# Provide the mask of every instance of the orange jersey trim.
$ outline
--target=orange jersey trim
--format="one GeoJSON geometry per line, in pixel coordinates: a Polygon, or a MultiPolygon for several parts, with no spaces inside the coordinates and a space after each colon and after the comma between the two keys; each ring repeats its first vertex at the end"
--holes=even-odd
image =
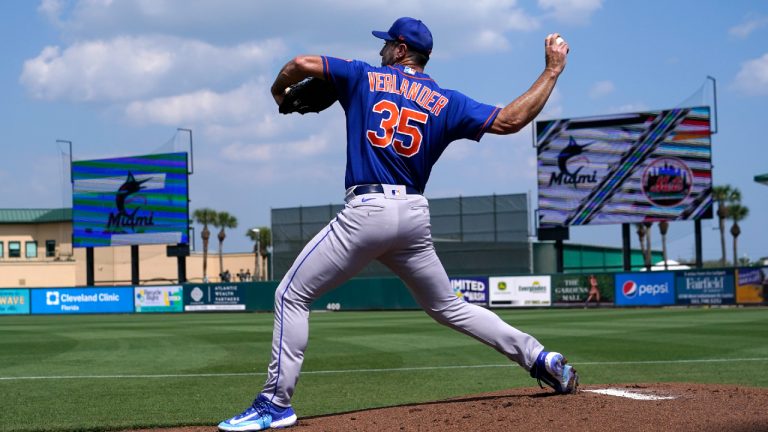
{"type": "Polygon", "coordinates": [[[496,107],[489,116],[481,128],[479,132],[476,136],[476,139],[479,140],[489,125],[489,123],[495,116],[500,110],[500,108],[496,107]]]}

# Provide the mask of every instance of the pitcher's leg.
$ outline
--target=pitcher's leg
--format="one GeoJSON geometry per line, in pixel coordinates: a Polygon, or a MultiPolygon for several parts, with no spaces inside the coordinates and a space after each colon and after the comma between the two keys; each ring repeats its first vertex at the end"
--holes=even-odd
{"type": "Polygon", "coordinates": [[[404,281],[420,306],[436,321],[475,338],[497,350],[529,371],[538,355],[543,349],[542,345],[532,336],[509,325],[491,311],[479,306],[465,302],[457,297],[451,288],[449,279],[433,248],[429,247],[415,251],[411,250],[395,252],[380,259],[386,265],[404,281]]]}
{"type": "Polygon", "coordinates": [[[341,284],[355,274],[366,264],[372,260],[373,251],[350,246],[346,238],[350,235],[338,221],[333,221],[307,244],[279,285],[275,293],[275,300],[272,355],[268,370],[268,376],[261,394],[279,406],[289,406],[299,375],[308,339],[308,323],[310,306],[313,301],[325,293],[341,284]]]}

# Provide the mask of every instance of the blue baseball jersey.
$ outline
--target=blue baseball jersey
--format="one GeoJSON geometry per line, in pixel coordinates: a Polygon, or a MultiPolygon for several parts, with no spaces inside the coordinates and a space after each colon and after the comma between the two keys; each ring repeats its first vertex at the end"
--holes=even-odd
{"type": "Polygon", "coordinates": [[[477,102],[457,91],[441,88],[430,76],[401,65],[375,67],[360,61],[352,61],[322,56],[325,79],[334,84],[347,119],[347,161],[345,187],[367,184],[396,184],[410,186],[423,192],[435,162],[451,142],[463,138],[479,141],[501,110],[497,107],[477,102]]]}

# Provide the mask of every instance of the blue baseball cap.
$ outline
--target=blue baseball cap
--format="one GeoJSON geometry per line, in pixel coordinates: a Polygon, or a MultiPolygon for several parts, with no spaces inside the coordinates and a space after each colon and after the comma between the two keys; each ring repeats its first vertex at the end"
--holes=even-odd
{"type": "Polygon", "coordinates": [[[375,37],[389,41],[396,40],[401,41],[414,49],[427,55],[431,54],[433,43],[432,34],[425,24],[420,20],[408,17],[403,17],[396,20],[387,32],[381,31],[371,31],[375,37]]]}

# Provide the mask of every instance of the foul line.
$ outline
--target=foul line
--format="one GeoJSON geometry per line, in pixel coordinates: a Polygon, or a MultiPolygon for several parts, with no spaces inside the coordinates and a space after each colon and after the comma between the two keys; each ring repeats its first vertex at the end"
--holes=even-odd
{"type": "MultiPolygon", "coordinates": [[[[196,378],[219,377],[258,376],[267,375],[263,372],[246,372],[242,373],[211,373],[189,374],[156,374],[148,375],[144,374],[128,375],[86,375],[34,376],[0,377],[0,381],[37,380],[95,379],[142,379],[165,378],[196,378]]],[[[376,373],[422,371],[439,370],[513,367],[518,365],[511,363],[505,364],[465,365],[418,367],[392,368],[358,369],[332,370],[305,371],[300,373],[304,375],[342,374],[351,373],[376,373]]],[[[736,358],[732,359],[706,359],[672,360],[632,361],[584,362],[578,362],[575,366],[588,365],[629,365],[662,364],[707,363],[754,361],[767,361],[768,358],[736,358]]]]}

